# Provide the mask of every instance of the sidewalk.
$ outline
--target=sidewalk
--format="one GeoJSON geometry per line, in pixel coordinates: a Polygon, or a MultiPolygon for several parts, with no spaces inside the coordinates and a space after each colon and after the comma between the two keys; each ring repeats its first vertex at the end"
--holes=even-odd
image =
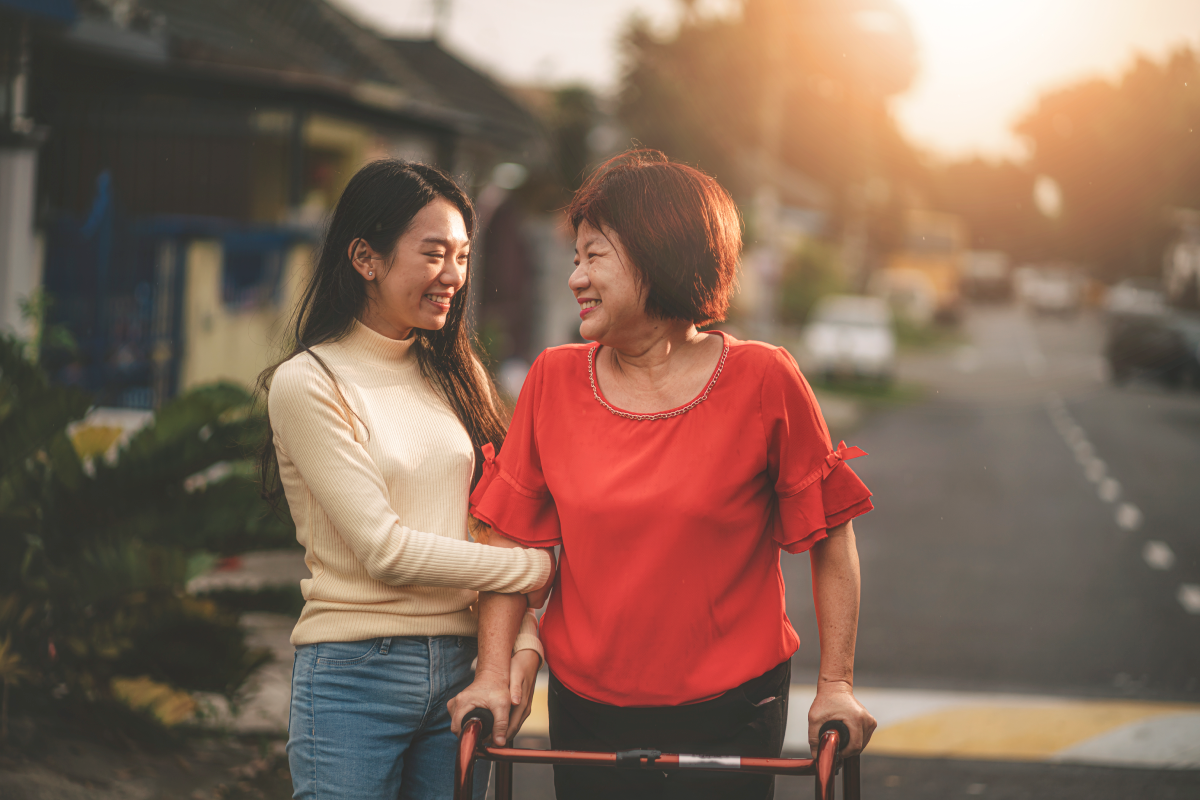
{"type": "MultiPolygon", "coordinates": [[[[880,723],[867,751],[872,755],[897,757],[1063,763],[1155,769],[1200,769],[1200,705],[1068,698],[994,693],[939,692],[918,690],[861,688],[855,694],[880,723]]],[[[792,686],[789,704],[789,717],[784,752],[787,757],[808,757],[807,712],[816,693],[813,686],[792,686]]],[[[519,737],[519,746],[548,747],[546,677],[540,675],[533,710],[519,737]]]]}

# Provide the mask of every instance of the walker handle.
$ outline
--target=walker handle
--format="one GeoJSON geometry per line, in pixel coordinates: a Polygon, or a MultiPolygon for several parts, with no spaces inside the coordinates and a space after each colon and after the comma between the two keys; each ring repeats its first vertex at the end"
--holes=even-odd
{"type": "Polygon", "coordinates": [[[818,742],[826,732],[832,730],[837,732],[839,736],[838,752],[843,751],[850,741],[850,733],[846,724],[840,720],[831,720],[824,723],[819,730],[818,742]]]}
{"type": "Polygon", "coordinates": [[[462,729],[465,731],[468,722],[472,720],[477,720],[481,723],[480,740],[485,740],[490,734],[494,725],[494,717],[492,713],[488,708],[477,707],[470,710],[463,718],[461,723],[462,729]]]}

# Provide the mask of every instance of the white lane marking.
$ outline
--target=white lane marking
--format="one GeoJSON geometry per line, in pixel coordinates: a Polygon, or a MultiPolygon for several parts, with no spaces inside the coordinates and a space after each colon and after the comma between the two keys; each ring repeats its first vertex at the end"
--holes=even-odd
{"type": "Polygon", "coordinates": [[[1093,458],[1085,465],[1085,474],[1088,480],[1093,483],[1098,483],[1104,479],[1106,475],[1106,465],[1104,461],[1098,458],[1093,458]]]}
{"type": "Polygon", "coordinates": [[[679,767],[684,768],[712,769],[741,768],[741,758],[736,756],[708,756],[679,754],[679,767]]]}
{"type": "Polygon", "coordinates": [[[1142,551],[1143,558],[1151,568],[1164,571],[1169,570],[1173,567],[1176,561],[1176,556],[1170,547],[1164,542],[1156,540],[1146,541],[1142,551]]]}
{"type": "Polygon", "coordinates": [[[1105,502],[1111,503],[1116,501],[1119,497],[1121,492],[1121,487],[1118,481],[1110,477],[1103,480],[1100,484],[1098,491],[1099,497],[1105,502]]]}
{"type": "Polygon", "coordinates": [[[968,795],[976,796],[984,794],[986,790],[986,784],[980,783],[972,783],[967,786],[966,791],[968,795]]]}
{"type": "Polygon", "coordinates": [[[1141,526],[1143,519],[1142,512],[1133,504],[1127,502],[1119,505],[1116,512],[1116,521],[1119,527],[1127,531],[1133,531],[1137,529],[1141,526]]]}
{"type": "Polygon", "coordinates": [[[1194,584],[1181,584],[1177,593],[1177,598],[1180,603],[1188,613],[1193,614],[1200,615],[1200,585],[1194,584]]]}
{"type": "Polygon", "coordinates": [[[1078,743],[1061,751],[1049,760],[1053,762],[1166,769],[1196,769],[1200,764],[1200,713],[1180,713],[1136,721],[1078,743]]]}

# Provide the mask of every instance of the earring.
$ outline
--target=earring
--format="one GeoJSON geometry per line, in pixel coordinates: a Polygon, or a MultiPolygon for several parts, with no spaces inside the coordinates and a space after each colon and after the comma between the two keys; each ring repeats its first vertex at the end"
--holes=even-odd
{"type": "Polygon", "coordinates": [[[368,276],[369,278],[373,277],[374,273],[373,271],[369,271],[368,274],[368,276]]]}

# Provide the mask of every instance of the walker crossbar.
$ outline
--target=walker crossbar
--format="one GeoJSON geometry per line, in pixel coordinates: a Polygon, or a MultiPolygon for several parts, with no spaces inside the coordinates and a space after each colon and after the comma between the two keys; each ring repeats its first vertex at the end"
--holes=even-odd
{"type": "Polygon", "coordinates": [[[671,771],[700,769],[704,770],[794,776],[815,776],[816,800],[834,800],[834,774],[842,767],[844,800],[860,800],[859,756],[842,759],[838,754],[845,744],[848,732],[843,723],[827,723],[821,729],[816,758],[798,759],[676,754],[662,753],[656,750],[631,750],[616,752],[559,751],[487,746],[482,743],[492,728],[492,715],[485,709],[474,709],[464,718],[456,766],[454,800],[470,800],[475,760],[496,762],[496,800],[512,800],[512,764],[569,765],[671,771]]]}

